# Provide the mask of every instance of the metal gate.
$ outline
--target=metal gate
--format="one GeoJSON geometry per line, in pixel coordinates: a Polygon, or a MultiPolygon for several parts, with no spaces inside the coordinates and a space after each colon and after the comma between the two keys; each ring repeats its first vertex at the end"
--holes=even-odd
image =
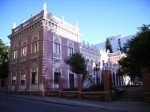
{"type": "Polygon", "coordinates": [[[115,100],[130,101],[137,101],[141,102],[144,101],[144,96],[143,85],[129,85],[125,86],[117,87],[116,90],[113,91],[112,95],[112,99],[115,100]]]}

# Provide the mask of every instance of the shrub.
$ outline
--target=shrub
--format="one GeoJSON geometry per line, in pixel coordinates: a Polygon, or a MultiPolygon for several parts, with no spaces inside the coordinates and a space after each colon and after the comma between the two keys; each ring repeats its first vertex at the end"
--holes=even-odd
{"type": "Polygon", "coordinates": [[[87,92],[96,91],[103,91],[104,89],[104,85],[102,84],[95,84],[90,87],[88,88],[90,89],[83,89],[83,92],[87,92]]]}

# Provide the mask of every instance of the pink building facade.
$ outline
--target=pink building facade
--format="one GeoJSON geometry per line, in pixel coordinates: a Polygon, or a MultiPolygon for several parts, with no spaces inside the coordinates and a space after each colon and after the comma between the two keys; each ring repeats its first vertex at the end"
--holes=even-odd
{"type": "Polygon", "coordinates": [[[61,77],[68,80],[74,80],[77,78],[75,74],[70,71],[68,66],[65,64],[64,59],[71,54],[77,52],[79,52],[79,41],[81,36],[79,32],[78,25],[79,24],[72,25],[68,23],[64,20],[64,17],[59,18],[54,16],[46,11],[46,7],[44,6],[42,11],[38,14],[36,15],[32,15],[30,19],[24,22],[24,21],[18,26],[14,25],[12,31],[12,33],[7,37],[10,39],[11,47],[10,57],[9,70],[8,84],[11,85],[17,85],[18,89],[18,90],[23,91],[25,90],[30,91],[37,91],[44,90],[44,87],[57,89],[58,87],[58,78],[61,77]],[[43,83],[46,82],[45,84],[43,83]]]}
{"type": "Polygon", "coordinates": [[[101,83],[102,79],[102,72],[105,70],[109,70],[111,72],[112,86],[120,86],[125,85],[125,81],[124,77],[118,76],[117,75],[117,71],[119,67],[118,63],[119,59],[121,59],[122,55],[123,56],[125,55],[123,54],[119,51],[114,53],[109,53],[104,50],[97,47],[93,45],[89,45],[89,43],[85,43],[85,41],[84,41],[80,43],[80,53],[82,53],[84,57],[87,61],[87,69],[89,72],[89,77],[84,81],[89,83],[85,84],[84,82],[84,87],[87,88],[91,85],[91,81],[88,82],[88,78],[90,81],[91,79],[93,80],[92,83],[94,82],[96,84],[97,77],[99,79],[98,82],[101,83]]]}
{"type": "Polygon", "coordinates": [[[85,42],[81,43],[80,41],[81,35],[79,31],[78,24],[72,25],[66,22],[63,17],[59,18],[46,11],[46,4],[44,4],[43,9],[39,14],[35,15],[32,14],[30,19],[26,21],[23,20],[21,24],[17,28],[15,23],[13,26],[12,33],[8,37],[10,40],[10,55],[9,72],[9,76],[7,81],[8,85],[12,85],[12,86],[16,85],[19,91],[40,91],[52,89],[59,89],[59,77],[61,77],[66,81],[73,81],[73,84],[68,85],[67,83],[62,85],[69,87],[77,87],[77,75],[69,70],[69,66],[65,65],[64,59],[68,56],[73,53],[79,52],[83,54],[83,55],[87,61],[87,69],[92,79],[95,79],[95,84],[98,76],[100,83],[102,78],[102,70],[110,70],[112,74],[112,79],[113,85],[118,86],[123,84],[122,78],[116,77],[116,72],[118,68],[118,65],[112,64],[108,64],[110,58],[108,54],[102,50],[101,50],[93,45],[89,45],[89,43],[85,44],[85,42]],[[94,71],[94,67],[98,67],[99,71],[94,71]],[[118,83],[119,80],[122,80],[122,82],[118,83]]]}

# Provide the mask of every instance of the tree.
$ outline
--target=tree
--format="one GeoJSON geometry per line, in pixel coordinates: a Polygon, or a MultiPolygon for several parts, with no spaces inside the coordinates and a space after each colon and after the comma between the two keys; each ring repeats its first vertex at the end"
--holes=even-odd
{"type": "Polygon", "coordinates": [[[83,81],[88,73],[87,69],[86,71],[87,66],[86,61],[82,54],[80,53],[75,53],[71,55],[65,59],[65,63],[70,66],[70,70],[75,73],[78,74],[82,74],[83,75],[82,80],[83,81]]]}
{"type": "Polygon", "coordinates": [[[10,49],[9,51],[9,46],[6,45],[6,43],[5,45],[1,39],[0,40],[0,78],[3,79],[8,77],[9,63],[9,53],[10,49]]]}
{"type": "Polygon", "coordinates": [[[128,57],[123,57],[123,58],[119,60],[120,67],[118,71],[118,74],[128,74],[128,75],[133,77],[133,79],[136,75],[137,76],[141,77],[141,69],[139,69],[143,66],[150,66],[150,49],[149,51],[150,47],[150,28],[149,30],[150,25],[143,25],[143,27],[141,27],[141,31],[138,32],[135,37],[134,37],[125,44],[124,45],[124,46],[122,50],[122,51],[127,54],[125,55],[128,57]]]}
{"type": "Polygon", "coordinates": [[[112,52],[113,54],[112,46],[110,41],[107,37],[105,44],[106,51],[109,50],[111,54],[112,52]]]}

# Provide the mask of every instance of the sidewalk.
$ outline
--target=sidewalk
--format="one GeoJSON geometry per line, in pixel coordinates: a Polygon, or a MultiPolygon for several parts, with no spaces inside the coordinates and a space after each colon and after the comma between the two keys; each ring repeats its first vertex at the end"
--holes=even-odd
{"type": "MultiPolygon", "coordinates": [[[[23,95],[17,94],[11,94],[13,95],[8,95],[8,97],[14,97],[26,99],[37,101],[39,101],[56,104],[66,105],[73,106],[88,107],[92,107],[104,109],[120,111],[129,112],[150,112],[150,103],[138,102],[121,101],[111,101],[113,102],[100,101],[86,100],[80,99],[82,100],[74,99],[61,98],[55,97],[45,97],[47,96],[43,97],[39,96],[23,95]]],[[[5,95],[4,93],[0,93],[0,95],[5,95]]]]}

